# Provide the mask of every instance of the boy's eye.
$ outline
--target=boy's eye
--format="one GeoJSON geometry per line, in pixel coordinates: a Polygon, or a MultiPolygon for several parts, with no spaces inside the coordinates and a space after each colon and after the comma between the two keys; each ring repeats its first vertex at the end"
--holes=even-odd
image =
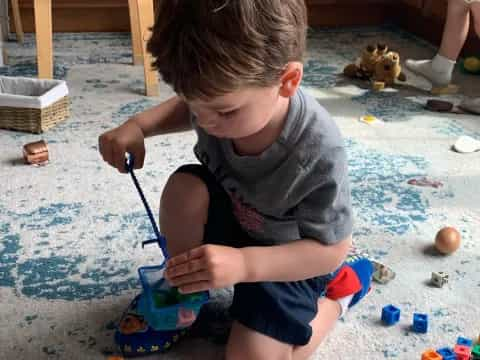
{"type": "Polygon", "coordinates": [[[226,112],[219,112],[220,116],[224,117],[228,117],[233,115],[238,111],[236,108],[235,110],[231,110],[226,112]]]}

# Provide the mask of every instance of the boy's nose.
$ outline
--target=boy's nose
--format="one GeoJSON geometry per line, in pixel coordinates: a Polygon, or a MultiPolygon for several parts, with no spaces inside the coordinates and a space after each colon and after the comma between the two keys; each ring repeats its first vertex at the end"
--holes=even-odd
{"type": "Polygon", "coordinates": [[[212,123],[207,123],[203,125],[202,126],[202,127],[208,129],[212,129],[216,127],[216,124],[212,123]]]}
{"type": "Polygon", "coordinates": [[[218,124],[218,116],[213,114],[209,114],[201,115],[199,113],[198,118],[198,123],[201,127],[206,128],[213,128],[217,126],[218,124]]]}

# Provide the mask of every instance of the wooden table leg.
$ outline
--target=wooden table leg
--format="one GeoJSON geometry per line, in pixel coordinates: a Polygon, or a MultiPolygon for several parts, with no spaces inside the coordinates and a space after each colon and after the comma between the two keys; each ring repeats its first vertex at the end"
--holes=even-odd
{"type": "Polygon", "coordinates": [[[159,96],[158,79],[157,71],[153,70],[151,66],[152,60],[152,56],[146,51],[147,42],[150,37],[150,29],[154,23],[154,15],[153,0],[135,0],[137,4],[140,29],[144,68],[146,95],[149,96],[159,96]]]}
{"type": "Polygon", "coordinates": [[[7,64],[6,55],[6,51],[4,47],[3,48],[3,43],[2,30],[0,26],[0,67],[2,67],[7,64]]]}
{"type": "Polygon", "coordinates": [[[18,42],[23,44],[24,40],[24,35],[23,28],[19,6],[19,4],[18,0],[11,0],[12,13],[18,42]]]}
{"type": "Polygon", "coordinates": [[[139,17],[138,8],[136,0],[128,0],[129,8],[131,35],[132,43],[133,65],[139,65],[143,64],[142,41],[140,30],[139,17]]]}
{"type": "Polygon", "coordinates": [[[52,13],[51,0],[34,0],[35,25],[36,37],[37,53],[38,75],[39,78],[45,78],[49,79],[53,78],[53,65],[52,22],[52,13]]]}

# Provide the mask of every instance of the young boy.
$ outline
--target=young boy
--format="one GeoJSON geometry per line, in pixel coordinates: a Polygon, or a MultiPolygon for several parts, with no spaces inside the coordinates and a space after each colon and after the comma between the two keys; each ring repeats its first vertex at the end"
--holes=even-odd
{"type": "MultiPolygon", "coordinates": [[[[447,17],[440,48],[438,52],[434,58],[430,60],[416,60],[406,59],[406,66],[407,68],[431,82],[434,87],[448,87],[452,79],[452,75],[455,64],[466,41],[468,36],[470,25],[470,13],[473,15],[474,27],[478,36],[480,36],[480,0],[449,0],[448,5],[447,17]]],[[[473,99],[465,99],[461,106],[470,111],[476,113],[480,113],[480,97],[473,99]]],[[[455,89],[455,87],[450,88],[455,89]]]]}
{"type": "MultiPolygon", "coordinates": [[[[299,88],[303,73],[302,59],[306,41],[307,18],[304,0],[175,0],[164,0],[159,2],[158,15],[148,47],[155,59],[154,64],[166,83],[170,84],[178,95],[162,104],[135,116],[119,127],[104,134],[99,139],[100,151],[105,161],[124,173],[125,152],[134,154],[137,169],[143,166],[145,137],[193,128],[199,137],[194,151],[201,164],[183,165],[168,180],[161,197],[160,224],[171,255],[166,272],[167,280],[184,294],[234,285],[234,296],[231,311],[234,321],[226,350],[226,359],[307,359],[343,313],[368,292],[372,268],[368,260],[345,261],[351,244],[352,215],[345,149],[338,129],[323,107],[299,88]]],[[[142,352],[148,351],[153,337],[162,335],[149,331],[143,339],[138,332],[127,347],[131,353],[136,353],[131,344],[142,344],[142,352]]],[[[119,342],[128,343],[128,334],[119,342]]]]}

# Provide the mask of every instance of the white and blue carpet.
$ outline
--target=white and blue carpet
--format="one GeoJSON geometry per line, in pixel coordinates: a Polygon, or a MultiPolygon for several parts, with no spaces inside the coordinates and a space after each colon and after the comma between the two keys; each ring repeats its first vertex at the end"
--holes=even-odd
{"type": "MultiPolygon", "coordinates": [[[[435,48],[395,28],[378,28],[312,31],[310,38],[304,85],[332,114],[346,137],[349,151],[353,201],[356,215],[355,239],[357,247],[396,269],[397,279],[386,285],[376,285],[366,299],[347,315],[319,349],[313,359],[419,359],[426,348],[452,346],[458,336],[478,337],[480,330],[480,190],[480,153],[458,154],[449,149],[459,135],[469,135],[480,139],[480,118],[464,115],[439,114],[426,111],[423,106],[429,97],[424,81],[410,74],[408,83],[380,93],[371,92],[364,83],[347,81],[338,75],[346,64],[354,60],[366,44],[382,41],[399,51],[403,59],[431,56],[435,48]],[[435,256],[428,250],[438,229],[446,225],[456,226],[463,236],[462,248],[449,257],[435,256]],[[390,302],[403,310],[400,323],[393,327],[384,327],[379,320],[381,308],[390,302]],[[412,333],[409,328],[414,311],[430,315],[430,331],[424,335],[412,333]],[[448,271],[451,282],[442,289],[430,287],[428,281],[432,271],[448,271]],[[407,180],[424,177],[442,182],[444,187],[434,188],[409,185],[407,180]],[[385,121],[384,126],[370,126],[359,122],[358,117],[372,113],[385,121]]],[[[104,359],[105,350],[112,347],[113,324],[139,288],[136,270],[141,265],[159,263],[159,252],[153,247],[141,249],[140,243],[151,236],[148,220],[129,177],[118,174],[101,161],[97,148],[97,137],[104,131],[121,123],[130,116],[168,98],[173,92],[162,83],[160,98],[142,97],[143,73],[141,68],[131,66],[130,39],[123,34],[57,34],[55,38],[55,76],[67,80],[71,92],[72,114],[70,119],[41,136],[0,130],[0,337],[0,359],[104,359]],[[22,165],[21,154],[23,144],[42,138],[48,142],[52,162],[44,168],[22,165]]],[[[146,167],[137,174],[152,206],[157,208],[162,188],[169,174],[180,165],[195,160],[192,152],[195,136],[191,132],[148,139],[146,167]]],[[[211,341],[218,329],[205,326],[206,337],[186,339],[158,359],[221,359],[223,348],[211,341]]],[[[36,76],[34,38],[28,37],[24,46],[9,42],[10,67],[0,68],[1,75],[36,76]]],[[[455,76],[466,94],[480,93],[480,78],[459,73],[455,76]]],[[[216,306],[228,300],[228,291],[218,294],[216,306]]],[[[458,102],[462,95],[445,97],[458,102]]]]}

